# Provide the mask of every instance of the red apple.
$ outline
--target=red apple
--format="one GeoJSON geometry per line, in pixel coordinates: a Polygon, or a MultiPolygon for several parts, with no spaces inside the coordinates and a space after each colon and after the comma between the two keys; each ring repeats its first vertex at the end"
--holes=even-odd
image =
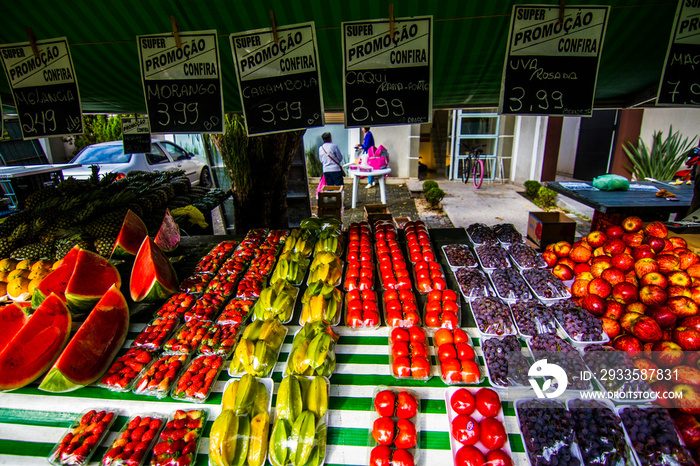
{"type": "Polygon", "coordinates": [[[674,398],[675,404],[682,412],[695,415],[700,414],[700,393],[698,392],[699,388],[689,384],[678,384],[673,386],[672,390],[675,394],[674,398]]]}
{"type": "Polygon", "coordinates": [[[612,288],[611,297],[617,302],[621,304],[627,305],[632,303],[638,300],[639,296],[637,287],[626,281],[617,284],[612,288]]]}
{"type": "Polygon", "coordinates": [[[675,285],[671,285],[666,288],[669,298],[681,296],[684,296],[692,299],[692,295],[689,287],[675,285]]]}
{"type": "Polygon", "coordinates": [[[601,231],[596,230],[589,233],[586,237],[587,242],[591,247],[595,249],[599,247],[604,246],[603,245],[607,239],[607,235],[601,231]]]}
{"type": "Polygon", "coordinates": [[[646,305],[638,301],[626,305],[625,310],[627,312],[633,312],[641,314],[645,314],[647,307],[646,305]]]}
{"type": "Polygon", "coordinates": [[[628,233],[633,233],[641,230],[643,226],[643,222],[641,218],[636,216],[630,216],[623,219],[623,220],[621,225],[624,231],[628,233]]]}
{"type": "Polygon", "coordinates": [[[654,343],[652,350],[652,357],[655,363],[661,367],[671,367],[676,366],[682,363],[684,357],[682,348],[675,342],[665,340],[654,343]]]}
{"type": "Polygon", "coordinates": [[[695,328],[689,327],[678,327],[673,330],[673,336],[672,341],[676,343],[685,351],[696,351],[700,350],[700,333],[695,328]]]}
{"type": "Polygon", "coordinates": [[[585,281],[590,281],[594,278],[595,278],[590,271],[585,271],[578,274],[576,275],[576,279],[587,280],[585,281]]]}
{"type": "Polygon", "coordinates": [[[647,309],[646,314],[655,320],[659,325],[661,329],[673,328],[675,325],[678,318],[671,310],[668,306],[664,305],[659,305],[657,306],[651,306],[647,309]]]}
{"type": "Polygon", "coordinates": [[[612,264],[615,268],[619,269],[624,272],[629,272],[627,271],[633,270],[635,261],[633,257],[629,254],[623,253],[615,254],[612,258],[612,264]]]}
{"type": "Polygon", "coordinates": [[[691,277],[685,271],[681,270],[677,270],[672,272],[667,275],[668,283],[672,285],[682,286],[686,287],[690,287],[692,283],[691,277]]]}
{"type": "Polygon", "coordinates": [[[591,268],[590,264],[586,263],[577,263],[573,270],[575,275],[575,276],[579,277],[582,273],[586,272],[590,273],[591,268]]]}
{"type": "Polygon", "coordinates": [[[549,267],[553,267],[556,265],[558,258],[556,254],[552,251],[544,251],[542,254],[542,258],[544,259],[548,266],[549,267]]]}
{"type": "Polygon", "coordinates": [[[601,277],[604,270],[612,267],[611,262],[607,261],[591,261],[591,274],[595,277],[601,277]]]}
{"type": "Polygon", "coordinates": [[[656,254],[660,253],[664,249],[666,245],[664,239],[654,236],[647,236],[642,240],[642,244],[646,244],[650,246],[651,250],[656,254]]]}
{"type": "Polygon", "coordinates": [[[655,285],[664,289],[668,286],[668,281],[666,277],[659,272],[650,272],[640,277],[639,282],[640,286],[655,285]]]}
{"type": "Polygon", "coordinates": [[[653,342],[661,340],[663,333],[659,325],[655,319],[645,315],[641,315],[631,323],[631,333],[643,342],[653,342]]]}
{"type": "Polygon", "coordinates": [[[635,272],[638,278],[642,278],[646,274],[659,271],[659,266],[655,259],[649,258],[643,258],[636,261],[634,267],[635,272]]]}
{"type": "Polygon", "coordinates": [[[632,335],[627,334],[623,335],[620,335],[612,340],[612,346],[616,349],[633,353],[637,353],[642,351],[643,347],[641,342],[635,337],[632,335]]]}
{"type": "Polygon", "coordinates": [[[700,278],[700,262],[689,266],[686,270],[686,272],[693,278],[700,278]]]}
{"type": "Polygon", "coordinates": [[[668,296],[664,289],[658,286],[654,285],[647,285],[640,288],[639,293],[639,301],[646,305],[657,305],[662,304],[666,301],[668,296]]]}
{"type": "Polygon", "coordinates": [[[669,381],[665,380],[663,381],[658,381],[651,384],[650,388],[656,392],[658,397],[655,403],[667,409],[671,407],[673,400],[667,398],[667,394],[671,392],[674,384],[669,381]]]}
{"type": "Polygon", "coordinates": [[[608,257],[605,252],[602,246],[595,249],[594,248],[593,255],[594,257],[603,256],[608,257]]]}
{"type": "Polygon", "coordinates": [[[693,316],[698,314],[698,305],[692,299],[685,296],[678,296],[667,299],[666,304],[671,310],[675,314],[679,317],[688,317],[693,316]]]}
{"type": "Polygon", "coordinates": [[[632,333],[632,324],[638,319],[643,316],[642,314],[632,313],[625,313],[620,317],[619,321],[621,328],[627,333],[632,333]]]}
{"type": "Polygon", "coordinates": [[[696,448],[700,447],[700,424],[694,415],[687,413],[680,413],[674,417],[674,420],[683,440],[688,448],[696,448]]]}
{"type": "Polygon", "coordinates": [[[566,265],[562,264],[556,264],[553,269],[551,273],[561,280],[564,281],[572,280],[574,278],[574,274],[572,269],[566,265]]]}
{"type": "Polygon", "coordinates": [[[665,224],[659,221],[653,221],[646,225],[643,230],[647,236],[655,236],[661,238],[666,238],[668,235],[668,230],[665,224]]]}
{"type": "Polygon", "coordinates": [[[600,278],[601,278],[609,282],[613,286],[614,286],[625,281],[625,275],[623,271],[614,267],[612,267],[603,271],[600,278]]]}
{"type": "Polygon", "coordinates": [[[607,298],[611,294],[612,290],[612,286],[608,281],[601,277],[595,278],[589,282],[588,289],[589,294],[597,295],[603,299],[607,298]]]}
{"type": "Polygon", "coordinates": [[[571,269],[573,271],[574,267],[575,269],[576,264],[573,260],[568,257],[564,257],[566,258],[560,258],[557,262],[557,264],[560,264],[565,265],[571,269]]]}
{"type": "Polygon", "coordinates": [[[632,256],[635,260],[639,260],[646,257],[655,257],[655,252],[651,248],[651,246],[647,244],[642,244],[639,246],[634,248],[631,253],[632,256]]]}
{"type": "Polygon", "coordinates": [[[584,263],[588,261],[592,256],[592,249],[589,247],[581,244],[579,245],[573,246],[569,254],[569,258],[573,260],[574,262],[579,263],[584,263]]]}
{"type": "Polygon", "coordinates": [[[603,246],[604,252],[609,255],[612,256],[616,254],[623,253],[626,247],[626,245],[622,239],[618,238],[611,238],[606,241],[603,246]]]}
{"type": "Polygon", "coordinates": [[[676,256],[672,254],[665,254],[658,254],[655,259],[659,265],[659,271],[664,274],[668,274],[672,272],[680,269],[680,259],[676,256]]]}
{"type": "Polygon", "coordinates": [[[696,328],[695,329],[700,332],[700,315],[694,315],[696,316],[692,316],[684,318],[680,321],[679,326],[696,328]]]}
{"type": "Polygon", "coordinates": [[[604,231],[604,232],[608,238],[621,238],[622,236],[625,232],[623,228],[619,225],[612,225],[607,227],[604,231]]]}
{"type": "MultiPolygon", "coordinates": [[[[612,319],[617,321],[624,312],[624,306],[619,302],[614,300],[608,299],[606,302],[606,309],[604,315],[604,317],[612,319]]],[[[613,291],[614,294],[614,288],[613,291]]]]}
{"type": "Polygon", "coordinates": [[[604,330],[610,339],[617,337],[621,333],[621,328],[619,322],[613,319],[606,317],[601,317],[601,322],[604,330]]]}
{"type": "Polygon", "coordinates": [[[571,292],[574,297],[579,298],[585,297],[588,293],[588,286],[589,280],[577,279],[573,283],[571,287],[571,292]]]}
{"type": "Polygon", "coordinates": [[[590,294],[582,298],[581,307],[585,309],[595,316],[601,316],[605,313],[606,307],[606,303],[604,299],[597,295],[593,294],[590,294]]]}
{"type": "Polygon", "coordinates": [[[687,248],[687,241],[684,239],[680,237],[672,236],[674,237],[668,237],[667,239],[672,243],[674,248],[687,248]]]}
{"type": "MultiPolygon", "coordinates": [[[[700,386],[700,370],[695,367],[687,364],[687,357],[685,363],[686,364],[677,366],[674,369],[674,380],[680,383],[688,383],[696,386],[700,386]]],[[[689,352],[692,353],[698,353],[696,352],[689,352]]]]}
{"type": "Polygon", "coordinates": [[[665,245],[662,251],[662,253],[673,253],[674,249],[674,245],[673,244],[668,238],[664,238],[664,243],[665,245]]]}
{"type": "Polygon", "coordinates": [[[571,245],[569,242],[565,241],[561,241],[554,243],[554,245],[553,252],[558,256],[556,257],[562,258],[567,257],[571,249],[571,245]]]}
{"type": "Polygon", "coordinates": [[[680,265],[681,270],[687,270],[691,266],[700,263],[700,258],[696,253],[689,251],[684,251],[679,253],[680,265]]]}
{"type": "Polygon", "coordinates": [[[639,281],[634,271],[630,271],[625,274],[625,281],[630,283],[637,287],[639,286],[639,281]]]}
{"type": "Polygon", "coordinates": [[[644,236],[642,232],[638,232],[634,233],[625,233],[622,237],[623,242],[629,247],[631,248],[639,246],[642,242],[644,236]]]}

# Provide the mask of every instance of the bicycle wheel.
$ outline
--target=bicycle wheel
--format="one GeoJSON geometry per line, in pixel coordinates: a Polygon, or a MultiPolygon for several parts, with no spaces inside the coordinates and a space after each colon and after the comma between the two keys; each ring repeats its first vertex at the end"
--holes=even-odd
{"type": "Polygon", "coordinates": [[[483,180],[484,164],[483,160],[478,159],[474,162],[473,175],[473,183],[476,189],[479,189],[482,184],[483,180]]]}
{"type": "Polygon", "coordinates": [[[471,157],[467,158],[462,161],[462,181],[466,184],[469,180],[470,174],[472,170],[472,162],[471,157]]]}

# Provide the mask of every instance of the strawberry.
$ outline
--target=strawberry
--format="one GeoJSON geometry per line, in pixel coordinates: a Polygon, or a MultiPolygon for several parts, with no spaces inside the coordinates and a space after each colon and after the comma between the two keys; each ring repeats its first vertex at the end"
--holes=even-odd
{"type": "Polygon", "coordinates": [[[134,451],[137,452],[139,452],[148,448],[149,444],[149,442],[147,441],[141,441],[134,447],[134,451]]]}
{"type": "Polygon", "coordinates": [[[160,419],[154,419],[150,422],[149,426],[150,430],[155,430],[159,429],[162,424],[162,420],[160,419]]]}
{"type": "Polygon", "coordinates": [[[75,458],[75,462],[78,463],[83,462],[87,456],[90,450],[89,451],[90,446],[86,445],[82,445],[73,452],[73,457],[75,458]]]}
{"type": "Polygon", "coordinates": [[[81,417],[80,424],[83,425],[88,425],[92,419],[92,418],[95,414],[95,410],[90,410],[81,417]]]}
{"type": "Polygon", "coordinates": [[[192,459],[193,458],[189,455],[184,455],[186,456],[181,456],[176,460],[175,465],[176,466],[187,466],[191,465],[192,459]]]}
{"type": "Polygon", "coordinates": [[[87,437],[83,443],[83,445],[88,445],[86,446],[92,447],[96,445],[99,441],[101,435],[96,433],[92,435],[88,437],[87,437]]]}
{"type": "Polygon", "coordinates": [[[182,439],[178,439],[169,445],[168,451],[168,454],[173,455],[182,451],[182,450],[186,444],[185,443],[182,439]]]}
{"type": "Polygon", "coordinates": [[[133,430],[137,428],[140,424],[141,420],[141,417],[140,416],[136,416],[129,422],[128,427],[129,430],[133,430]]]}
{"type": "Polygon", "coordinates": [[[130,439],[134,440],[140,440],[143,436],[145,432],[149,430],[148,426],[140,426],[142,427],[138,427],[132,431],[130,439]]]}
{"type": "Polygon", "coordinates": [[[186,428],[182,427],[172,432],[169,437],[173,442],[183,438],[187,432],[186,428]]]}
{"type": "Polygon", "coordinates": [[[169,453],[168,452],[170,447],[170,445],[167,441],[163,441],[156,444],[153,449],[153,454],[154,456],[158,456],[169,453]]]}
{"type": "Polygon", "coordinates": [[[124,452],[132,452],[138,444],[140,442],[136,441],[130,441],[124,448],[124,452]]]}
{"type": "Polygon", "coordinates": [[[107,465],[111,464],[111,460],[115,457],[120,453],[122,452],[122,449],[118,447],[114,447],[109,450],[108,450],[103,459],[103,464],[107,465]]]}
{"type": "Polygon", "coordinates": [[[153,420],[151,417],[147,416],[143,418],[139,424],[139,427],[144,427],[144,426],[148,427],[152,421],[153,420]]]}
{"type": "Polygon", "coordinates": [[[188,442],[187,442],[185,446],[182,451],[182,455],[187,455],[194,452],[196,449],[197,445],[197,441],[196,440],[192,440],[188,442]]]}

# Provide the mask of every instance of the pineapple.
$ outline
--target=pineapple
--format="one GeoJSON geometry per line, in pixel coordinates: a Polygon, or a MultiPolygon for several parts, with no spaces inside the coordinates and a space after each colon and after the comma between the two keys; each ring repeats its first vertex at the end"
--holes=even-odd
{"type": "Polygon", "coordinates": [[[94,240],[94,244],[96,252],[100,255],[104,257],[110,257],[116,241],[116,236],[102,236],[104,237],[99,237],[94,240]]]}
{"type": "Polygon", "coordinates": [[[126,213],[126,209],[119,209],[103,215],[88,223],[84,231],[95,238],[110,236],[116,236],[119,232],[123,223],[126,213]]]}
{"type": "Polygon", "coordinates": [[[55,257],[55,250],[54,243],[32,243],[14,250],[10,255],[10,257],[18,259],[26,259],[37,260],[43,258],[55,257]]]}
{"type": "Polygon", "coordinates": [[[13,239],[8,237],[3,237],[5,238],[0,238],[0,257],[8,257],[11,252],[16,248],[17,241],[13,239]]]}
{"type": "Polygon", "coordinates": [[[62,259],[74,246],[78,245],[81,249],[92,250],[91,244],[86,240],[79,234],[76,234],[71,236],[63,238],[56,243],[56,251],[55,256],[56,260],[62,259]]]}
{"type": "Polygon", "coordinates": [[[25,209],[33,209],[44,201],[53,197],[57,195],[58,191],[55,187],[52,186],[48,187],[44,187],[34,192],[28,196],[25,202],[25,209]]]}

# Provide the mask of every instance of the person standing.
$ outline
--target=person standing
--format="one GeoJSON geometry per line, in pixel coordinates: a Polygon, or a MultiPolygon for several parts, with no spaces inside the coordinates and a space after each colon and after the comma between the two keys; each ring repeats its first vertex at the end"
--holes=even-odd
{"type": "MultiPolygon", "coordinates": [[[[356,149],[362,149],[362,154],[367,154],[370,148],[375,146],[373,135],[370,130],[370,127],[362,127],[362,132],[364,135],[363,143],[356,146],[356,149]]],[[[376,185],[372,176],[368,176],[368,183],[366,188],[370,188],[376,185]]]]}
{"type": "Polygon", "coordinates": [[[326,184],[332,186],[342,186],[344,174],[342,167],[342,163],[343,157],[337,145],[332,142],[332,138],[329,132],[322,133],[323,144],[319,147],[319,158],[321,162],[324,176],[326,184]]]}

